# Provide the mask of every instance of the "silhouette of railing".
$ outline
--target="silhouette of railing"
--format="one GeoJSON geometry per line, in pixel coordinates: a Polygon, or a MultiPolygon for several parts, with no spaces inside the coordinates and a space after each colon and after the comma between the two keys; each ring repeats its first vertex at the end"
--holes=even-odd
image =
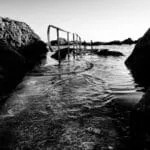
{"type": "Polygon", "coordinates": [[[60,41],[60,31],[66,33],[67,35],[67,44],[68,48],[65,49],[68,51],[68,57],[69,59],[70,51],[70,46],[74,47],[73,48],[73,55],[75,59],[75,56],[77,50],[79,54],[81,50],[81,42],[82,44],[81,38],[78,34],[69,32],[70,31],[67,31],[53,25],[49,25],[47,31],[48,47],[50,51],[54,51],[53,48],[51,44],[51,37],[50,39],[51,32],[51,28],[56,29],[57,39],[58,56],[59,64],[61,63],[61,57],[60,50],[61,52],[60,41]],[[73,38],[72,44],[71,45],[70,38],[70,34],[72,34],[73,38]]]}

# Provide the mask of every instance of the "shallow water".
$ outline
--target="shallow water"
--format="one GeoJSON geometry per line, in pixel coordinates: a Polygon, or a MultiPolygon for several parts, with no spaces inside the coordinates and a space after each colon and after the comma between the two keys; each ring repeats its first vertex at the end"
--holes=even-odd
{"type": "Polygon", "coordinates": [[[61,66],[57,66],[57,61],[50,59],[49,53],[47,57],[46,63],[35,69],[25,77],[23,81],[14,91],[1,110],[0,115],[0,148],[15,149],[34,149],[55,150],[59,149],[66,150],[72,149],[76,150],[81,149],[91,150],[96,148],[99,149],[116,149],[117,141],[119,137],[118,133],[113,122],[114,118],[111,117],[112,109],[105,107],[108,103],[118,95],[128,93],[134,93],[142,88],[136,85],[132,77],[124,64],[125,59],[129,56],[134,46],[124,45],[122,46],[102,46],[98,48],[108,48],[111,50],[120,51],[126,56],[115,58],[117,57],[100,57],[96,55],[88,55],[76,58],[76,60],[71,59],[71,61],[66,60],[62,62],[61,66]]]}

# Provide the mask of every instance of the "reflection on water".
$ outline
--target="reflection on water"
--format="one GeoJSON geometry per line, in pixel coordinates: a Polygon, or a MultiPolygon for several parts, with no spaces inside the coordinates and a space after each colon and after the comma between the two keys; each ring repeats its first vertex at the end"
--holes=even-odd
{"type": "Polygon", "coordinates": [[[111,57],[105,58],[94,55],[85,55],[82,59],[78,58],[78,60],[64,61],[59,68],[54,60],[52,64],[49,56],[46,65],[43,65],[39,68],[32,71],[17,88],[2,108],[0,118],[0,147],[10,149],[31,149],[58,150],[56,149],[66,150],[71,148],[76,150],[81,149],[86,149],[91,148],[91,150],[96,148],[111,149],[115,149],[117,141],[118,134],[114,127],[113,120],[110,116],[111,110],[104,106],[108,103],[118,94],[137,92],[135,91],[140,89],[135,87],[136,85],[133,80],[124,64],[124,61],[131,52],[134,46],[122,46],[104,46],[112,50],[124,52],[125,57],[115,58],[111,57]]]}

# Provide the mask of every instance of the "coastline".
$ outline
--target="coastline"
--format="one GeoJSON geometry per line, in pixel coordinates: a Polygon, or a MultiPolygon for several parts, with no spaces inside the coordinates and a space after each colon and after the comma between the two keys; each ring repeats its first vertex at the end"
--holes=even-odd
{"type": "MultiPolygon", "coordinates": [[[[88,71],[95,66],[91,63],[83,63],[75,67],[74,75],[77,75],[69,78],[65,77],[69,74],[66,74],[57,73],[49,75],[50,71],[48,69],[48,74],[45,69],[46,76],[42,76],[41,71],[38,75],[38,72],[41,66],[41,62],[47,57],[47,51],[46,44],[24,23],[18,23],[12,19],[12,21],[7,18],[1,18],[1,22],[6,21],[10,22],[10,27],[12,22],[14,22],[27,30],[27,36],[31,37],[34,39],[26,38],[25,39],[27,43],[24,43],[24,36],[20,44],[20,41],[16,42],[11,45],[7,38],[0,44],[1,61],[0,62],[0,89],[2,94],[8,95],[1,98],[5,101],[1,106],[6,112],[5,105],[14,102],[12,105],[12,110],[8,108],[9,115],[1,118],[0,129],[0,147],[12,149],[19,148],[20,145],[25,148],[34,149],[34,146],[38,143],[43,149],[46,147],[53,149],[67,148],[84,149],[105,149],[116,150],[121,148],[125,150],[130,142],[130,123],[131,119],[130,116],[141,100],[145,92],[139,92],[116,95],[110,102],[103,106],[96,105],[93,109],[92,105],[92,101],[81,104],[78,103],[77,99],[75,104],[72,98],[80,98],[80,93],[82,99],[82,92],[78,92],[78,88],[87,90],[88,83],[92,83],[89,87],[93,86],[94,80],[90,75],[84,75],[84,71],[88,71]],[[8,85],[11,85],[12,82],[12,87],[8,90],[8,85]],[[13,115],[10,113],[21,110],[13,115]],[[68,95],[64,95],[67,93],[71,94],[67,100],[68,95]],[[74,94],[77,90],[79,96],[74,94]],[[83,67],[81,71],[77,72],[81,67],[83,67]],[[5,92],[11,93],[9,95],[5,93],[5,92]],[[72,102],[71,106],[69,105],[70,101],[72,102]],[[78,72],[82,74],[78,76],[78,72]],[[82,106],[81,109],[76,108],[82,106]],[[6,85],[6,92],[4,89],[6,85]],[[83,84],[81,87],[78,85],[83,84]],[[42,146],[41,139],[43,143],[42,146]]],[[[58,68],[54,68],[53,72],[57,72],[58,68]]],[[[73,67],[68,63],[68,65],[72,70],[73,67]]],[[[13,41],[17,37],[13,37],[11,40],[13,41]]],[[[2,29],[4,24],[0,24],[2,29]]],[[[16,36],[22,38],[19,34],[16,36]]],[[[80,61],[79,57],[76,61],[80,61]]],[[[60,66],[59,71],[62,71],[60,66]]],[[[12,30],[17,34],[16,31],[12,30]]]]}

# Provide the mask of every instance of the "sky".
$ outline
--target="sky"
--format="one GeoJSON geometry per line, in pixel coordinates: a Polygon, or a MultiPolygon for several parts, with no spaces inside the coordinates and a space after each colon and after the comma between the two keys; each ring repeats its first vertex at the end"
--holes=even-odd
{"type": "MultiPolygon", "coordinates": [[[[90,40],[97,41],[103,41],[122,40],[130,37],[135,40],[142,36],[147,30],[150,26],[150,0],[0,0],[0,16],[4,17],[8,17],[12,19],[25,22],[30,25],[31,28],[40,36],[42,40],[47,41],[47,28],[49,24],[57,26],[65,30],[79,34],[83,40],[90,41],[90,40]]],[[[54,38],[55,36],[55,30],[52,30],[51,36],[54,38]]],[[[67,36],[61,32],[61,36],[63,37],[67,36]]]]}

